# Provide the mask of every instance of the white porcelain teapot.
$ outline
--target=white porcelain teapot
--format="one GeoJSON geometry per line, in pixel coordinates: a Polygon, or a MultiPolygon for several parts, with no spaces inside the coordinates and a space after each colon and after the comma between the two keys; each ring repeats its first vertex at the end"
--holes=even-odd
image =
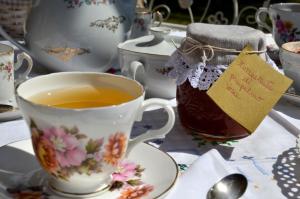
{"type": "Polygon", "coordinates": [[[44,66],[56,71],[105,71],[114,64],[117,63],[117,46],[120,42],[124,41],[130,28],[134,15],[136,0],[36,0],[26,22],[25,31],[25,45],[22,45],[12,39],[0,27],[0,34],[23,50],[27,51],[29,54],[44,66]]]}

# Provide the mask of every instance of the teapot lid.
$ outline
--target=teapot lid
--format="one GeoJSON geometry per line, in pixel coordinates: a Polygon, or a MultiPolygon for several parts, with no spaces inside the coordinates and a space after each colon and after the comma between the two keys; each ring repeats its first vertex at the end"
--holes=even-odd
{"type": "Polygon", "coordinates": [[[172,43],[165,40],[165,37],[169,34],[171,30],[169,28],[163,27],[153,27],[149,29],[152,34],[153,35],[149,35],[130,40],[128,40],[118,45],[118,49],[125,50],[137,53],[149,54],[150,55],[171,56],[171,55],[176,49],[175,45],[172,43]]]}

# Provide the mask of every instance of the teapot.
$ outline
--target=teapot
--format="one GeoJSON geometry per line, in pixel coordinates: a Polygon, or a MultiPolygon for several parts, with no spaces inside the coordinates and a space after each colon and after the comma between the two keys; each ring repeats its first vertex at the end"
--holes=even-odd
{"type": "Polygon", "coordinates": [[[117,45],[126,39],[134,17],[134,12],[136,4],[136,0],[46,0],[36,0],[33,5],[25,24],[25,45],[20,44],[12,38],[0,27],[0,34],[19,48],[25,51],[29,54],[42,65],[54,71],[93,71],[104,72],[113,65],[117,63],[117,45]]]}

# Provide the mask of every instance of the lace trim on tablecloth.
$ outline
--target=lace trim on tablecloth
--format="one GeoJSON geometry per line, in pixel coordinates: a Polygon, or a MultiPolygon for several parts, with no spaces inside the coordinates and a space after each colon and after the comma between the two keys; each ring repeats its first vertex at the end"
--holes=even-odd
{"type": "MultiPolygon", "coordinates": [[[[165,65],[168,68],[173,68],[166,74],[171,78],[176,80],[177,85],[181,85],[188,79],[190,83],[193,88],[197,88],[200,90],[208,90],[213,83],[218,79],[223,72],[227,69],[228,65],[208,65],[204,62],[200,62],[193,64],[189,64],[186,58],[181,53],[179,50],[176,50],[165,65]]],[[[278,70],[277,66],[273,60],[266,54],[266,61],[276,70],[278,70]]]]}

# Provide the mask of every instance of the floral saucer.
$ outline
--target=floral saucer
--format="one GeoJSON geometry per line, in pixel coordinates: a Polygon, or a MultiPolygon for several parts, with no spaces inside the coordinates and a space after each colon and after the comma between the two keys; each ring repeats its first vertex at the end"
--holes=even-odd
{"type": "MultiPolygon", "coordinates": [[[[141,143],[134,148],[127,158],[120,163],[119,168],[112,176],[113,180],[110,185],[109,190],[98,196],[85,196],[92,199],[144,199],[163,198],[172,187],[177,179],[178,173],[178,168],[176,163],[169,155],[150,145],[143,143],[141,143]]],[[[0,163],[0,198],[28,198],[51,199],[62,199],[63,197],[55,194],[47,185],[47,175],[44,171],[40,169],[35,159],[31,145],[31,140],[25,140],[8,145],[0,148],[0,153],[1,157],[6,157],[5,163],[0,163]],[[22,160],[20,158],[20,164],[15,160],[19,157],[28,157],[22,160]],[[22,172],[23,165],[26,165],[26,169],[22,172]],[[28,164],[32,164],[31,168],[28,164]]]]}

